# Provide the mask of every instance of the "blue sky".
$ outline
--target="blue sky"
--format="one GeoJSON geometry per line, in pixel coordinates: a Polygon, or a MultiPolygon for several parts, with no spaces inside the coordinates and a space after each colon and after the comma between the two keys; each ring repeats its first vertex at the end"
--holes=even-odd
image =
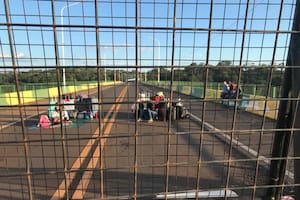
{"type": "MultiPolygon", "coordinates": [[[[55,66],[54,37],[52,23],[51,0],[8,0],[11,23],[19,26],[12,26],[15,51],[18,66],[55,66]],[[24,24],[32,24],[35,26],[21,26],[24,24]]],[[[60,1],[54,2],[56,25],[62,25],[61,10],[63,14],[63,25],[90,26],[73,28],[67,27],[56,29],[59,50],[60,64],[67,66],[96,65],[96,52],[95,13],[94,0],[78,0],[60,1]],[[62,10],[65,5],[71,6],[62,10]]],[[[135,1],[131,0],[124,1],[120,0],[98,0],[99,37],[100,57],[101,65],[119,66],[135,64],[135,1]],[[112,26],[120,28],[111,29],[112,26]]],[[[139,0],[139,16],[138,21],[140,29],[138,34],[139,52],[139,65],[155,66],[159,65],[170,66],[172,57],[173,17],[174,2],[170,0],[139,0]]],[[[176,6],[176,28],[186,30],[176,30],[175,39],[175,51],[174,64],[185,66],[193,62],[200,63],[206,63],[210,7],[210,0],[178,0],[176,6]]],[[[213,5],[212,26],[208,63],[214,65],[222,60],[229,60],[238,66],[241,52],[246,4],[247,0],[215,0],[213,5]]],[[[267,64],[271,63],[280,7],[280,0],[250,0],[242,63],[267,64]]],[[[0,35],[1,39],[0,58],[0,66],[11,66],[10,50],[4,4],[4,0],[0,0],[0,35]]],[[[285,0],[280,25],[280,31],[286,32],[291,31],[295,0],[285,0]]],[[[289,34],[280,32],[276,49],[275,64],[285,62],[289,40],[289,34]]]]}

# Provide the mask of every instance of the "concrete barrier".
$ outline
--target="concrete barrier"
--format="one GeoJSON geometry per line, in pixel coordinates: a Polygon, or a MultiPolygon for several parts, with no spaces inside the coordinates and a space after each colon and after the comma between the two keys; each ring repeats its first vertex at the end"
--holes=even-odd
{"type": "MultiPolygon", "coordinates": [[[[268,118],[273,119],[277,119],[278,112],[279,106],[279,101],[271,97],[266,98],[265,96],[251,95],[243,94],[243,98],[238,101],[238,108],[241,109],[245,110],[248,112],[256,114],[261,116],[265,115],[268,118]]],[[[174,86],[173,89],[175,91],[184,94],[189,95],[200,98],[204,98],[204,88],[202,87],[197,86],[193,87],[189,86],[174,86]]],[[[222,90],[214,89],[206,89],[206,99],[209,99],[216,100],[217,103],[221,102],[221,98],[220,98],[222,90]]],[[[230,100],[226,100],[228,106],[234,106],[234,99],[228,99],[230,100]]]]}
{"type": "Polygon", "coordinates": [[[242,108],[249,112],[263,116],[264,115],[269,118],[273,119],[277,119],[279,106],[279,101],[274,99],[274,98],[266,98],[262,96],[259,96],[249,95],[249,98],[244,98],[242,102],[243,103],[242,108]]]}
{"type": "MultiPolygon", "coordinates": [[[[49,88],[41,89],[24,91],[20,91],[20,96],[21,104],[24,104],[36,101],[41,99],[53,97],[57,97],[59,93],[58,88],[56,87],[51,87],[53,88],[49,88]]],[[[18,105],[19,103],[18,99],[17,92],[9,92],[11,93],[0,94],[0,106],[9,106],[18,105]]],[[[84,84],[76,86],[68,86],[64,88],[64,92],[60,92],[63,94],[71,93],[75,93],[86,90],[95,88],[97,87],[97,83],[94,83],[90,84],[84,84]]],[[[101,83],[102,86],[105,86],[115,84],[119,84],[123,82],[104,82],[106,83],[101,83]]]]}

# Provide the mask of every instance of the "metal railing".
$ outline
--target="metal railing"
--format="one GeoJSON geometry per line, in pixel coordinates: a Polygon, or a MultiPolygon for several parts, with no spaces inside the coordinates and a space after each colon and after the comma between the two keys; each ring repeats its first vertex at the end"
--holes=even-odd
{"type": "Polygon", "coordinates": [[[164,1],[133,0],[121,1],[93,0],[32,0],[2,0],[0,4],[0,75],[1,79],[0,94],[0,199],[204,199],[209,198],[232,199],[267,199],[278,200],[285,197],[300,199],[299,134],[299,45],[300,2],[295,0],[283,1],[190,1],[186,0],[164,1]],[[230,80],[242,89],[247,98],[240,98],[240,90],[227,92],[238,92],[230,99],[220,98],[226,81],[230,80]],[[155,105],[155,94],[164,94],[164,99],[155,105]],[[93,83],[93,87],[75,88],[83,82],[93,83]],[[49,119],[47,128],[42,128],[41,124],[44,117],[49,119]],[[145,106],[143,113],[137,112],[137,105],[145,106]],[[38,83],[29,85],[31,79],[38,83]],[[70,92],[70,99],[63,96],[70,92]],[[47,88],[47,92],[35,92],[47,88]],[[141,98],[145,92],[147,99],[141,98]],[[149,115],[150,110],[157,114],[149,115]]]}

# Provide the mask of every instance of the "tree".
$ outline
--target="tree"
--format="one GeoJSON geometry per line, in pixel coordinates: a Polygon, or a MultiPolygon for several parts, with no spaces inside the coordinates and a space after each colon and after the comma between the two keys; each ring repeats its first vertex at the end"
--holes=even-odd
{"type": "Polygon", "coordinates": [[[231,66],[232,64],[233,63],[229,60],[224,60],[220,61],[217,65],[218,66],[231,66]]]}

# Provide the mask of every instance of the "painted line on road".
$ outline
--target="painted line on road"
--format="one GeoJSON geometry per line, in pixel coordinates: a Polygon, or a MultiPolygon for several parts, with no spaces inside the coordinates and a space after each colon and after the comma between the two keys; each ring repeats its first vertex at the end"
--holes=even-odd
{"type": "MultiPolygon", "coordinates": [[[[74,193],[73,194],[72,199],[83,199],[90,181],[93,174],[93,170],[89,171],[85,171],[82,176],[80,181],[74,193]]],[[[92,158],[89,162],[87,168],[88,169],[92,169],[96,168],[100,158],[100,156],[99,143],[98,146],[95,151],[92,158]]],[[[114,112],[112,117],[110,119],[106,128],[104,132],[104,136],[108,136],[111,132],[111,130],[115,121],[115,120],[117,113],[117,112],[114,112]]],[[[103,138],[105,139],[101,139],[101,151],[102,151],[106,142],[107,138],[103,138]]],[[[119,103],[116,108],[116,111],[118,111],[119,110],[121,105],[119,103]]],[[[121,102],[124,98],[124,97],[121,100],[121,102]]]]}
{"type": "MultiPolygon", "coordinates": [[[[90,139],[86,145],[81,152],[79,156],[74,162],[70,170],[71,171],[80,169],[82,162],[87,156],[91,149],[98,139],[94,139],[95,136],[96,138],[99,134],[99,130],[103,129],[105,122],[106,124],[109,120],[108,119],[111,114],[112,113],[116,113],[113,111],[117,108],[116,104],[113,104],[110,108],[102,122],[100,128],[98,127],[97,129],[92,136],[93,139],[90,139]]],[[[66,184],[66,180],[63,180],[59,186],[59,187],[54,193],[51,199],[52,200],[58,200],[64,198],[66,194],[66,187],[70,188],[69,187],[74,180],[76,176],[76,175],[75,171],[74,173],[69,173],[69,181],[68,179],[66,184]]],[[[125,95],[127,91],[128,86],[126,86],[122,91],[116,101],[119,102],[122,100],[125,95]]],[[[91,162],[95,159],[91,159],[91,161],[89,162],[91,162]]],[[[98,149],[100,148],[95,148],[98,149]]]]}
{"type": "MultiPolygon", "coordinates": [[[[228,144],[230,144],[231,138],[229,135],[223,133],[223,131],[206,122],[202,122],[202,120],[198,117],[190,113],[190,117],[197,121],[201,123],[210,131],[216,132],[219,134],[216,134],[217,137],[222,140],[228,144]]],[[[234,144],[241,149],[244,153],[249,154],[254,157],[257,157],[258,154],[257,151],[256,151],[252,149],[248,146],[237,140],[233,138],[232,139],[232,143],[234,144]]],[[[268,165],[270,164],[269,158],[268,160],[265,156],[258,156],[258,160],[261,161],[268,165]]],[[[287,170],[286,171],[285,175],[292,180],[294,180],[294,173],[291,172],[287,170]]]]}
{"type": "MultiPolygon", "coordinates": [[[[22,121],[20,120],[12,122],[11,122],[7,124],[1,125],[0,126],[0,132],[3,128],[4,129],[16,124],[17,123],[22,121]]],[[[27,120],[36,116],[38,115],[31,115],[26,118],[23,120],[27,120]]],[[[46,111],[42,112],[39,114],[42,114],[46,112],[46,111]]]]}

